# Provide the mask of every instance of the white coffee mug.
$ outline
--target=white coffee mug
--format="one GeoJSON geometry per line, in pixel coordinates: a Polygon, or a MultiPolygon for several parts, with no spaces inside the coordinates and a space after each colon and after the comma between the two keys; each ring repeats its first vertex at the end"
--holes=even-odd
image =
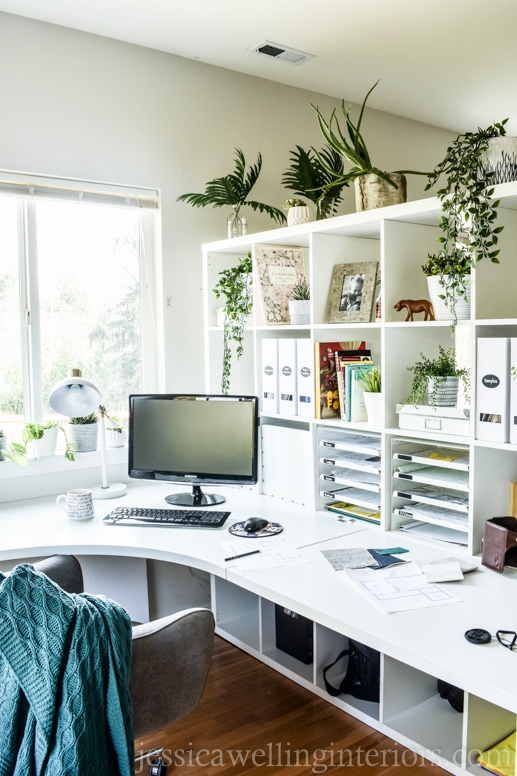
{"type": "Polygon", "coordinates": [[[84,520],[92,518],[95,516],[92,491],[87,489],[73,489],[64,494],[60,494],[56,500],[57,505],[63,509],[71,520],[84,520]]]}

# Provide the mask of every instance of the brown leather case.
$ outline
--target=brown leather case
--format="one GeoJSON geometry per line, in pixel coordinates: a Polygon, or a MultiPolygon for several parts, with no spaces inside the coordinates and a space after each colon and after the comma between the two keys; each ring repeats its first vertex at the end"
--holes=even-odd
{"type": "Polygon", "coordinates": [[[517,518],[510,516],[488,518],[485,524],[484,535],[482,547],[482,564],[498,572],[503,572],[505,565],[517,567],[517,518]]]}

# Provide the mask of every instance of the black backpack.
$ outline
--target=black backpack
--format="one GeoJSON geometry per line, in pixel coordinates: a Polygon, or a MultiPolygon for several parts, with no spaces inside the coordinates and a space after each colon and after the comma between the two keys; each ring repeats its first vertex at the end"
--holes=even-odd
{"type": "Polygon", "coordinates": [[[380,653],[372,648],[349,639],[349,648],[342,651],[333,663],[323,668],[323,676],[327,692],[333,696],[337,696],[341,693],[350,694],[359,699],[370,701],[379,702],[380,668],[380,653]],[[327,672],[340,660],[347,655],[349,659],[346,673],[338,688],[333,687],[328,681],[326,677],[327,672]]]}

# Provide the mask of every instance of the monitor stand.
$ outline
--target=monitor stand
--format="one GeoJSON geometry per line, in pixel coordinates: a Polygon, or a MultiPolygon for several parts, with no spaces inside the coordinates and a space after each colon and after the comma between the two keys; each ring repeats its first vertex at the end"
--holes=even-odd
{"type": "Polygon", "coordinates": [[[224,496],[216,494],[204,494],[199,485],[192,485],[192,493],[184,492],[170,495],[165,497],[165,501],[173,505],[191,507],[203,507],[221,504],[227,500],[224,496]]]}

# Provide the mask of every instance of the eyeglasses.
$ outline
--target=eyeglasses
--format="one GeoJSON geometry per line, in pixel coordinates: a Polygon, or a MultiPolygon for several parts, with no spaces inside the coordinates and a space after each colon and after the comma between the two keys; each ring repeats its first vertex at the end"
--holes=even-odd
{"type": "Polygon", "coordinates": [[[512,631],[498,630],[496,633],[496,637],[499,643],[503,646],[511,650],[513,650],[517,642],[517,633],[512,631]]]}

